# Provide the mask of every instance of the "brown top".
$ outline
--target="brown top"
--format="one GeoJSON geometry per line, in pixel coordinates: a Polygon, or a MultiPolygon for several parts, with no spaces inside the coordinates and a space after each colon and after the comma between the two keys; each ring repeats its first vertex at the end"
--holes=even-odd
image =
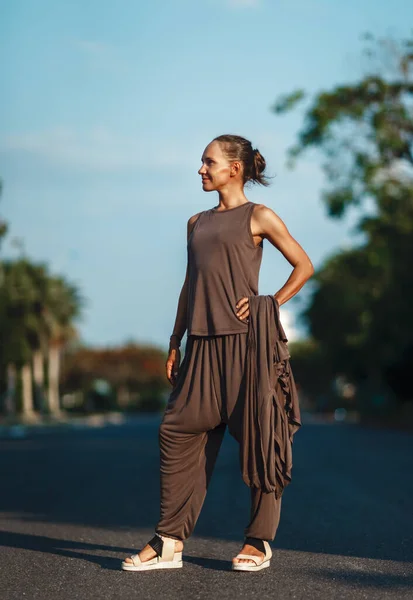
{"type": "Polygon", "coordinates": [[[251,216],[256,203],[249,201],[234,208],[221,211],[214,208],[201,212],[190,234],[187,245],[188,259],[188,290],[187,335],[215,335],[248,332],[248,323],[240,320],[236,313],[236,304],[242,297],[258,295],[258,281],[264,243],[255,246],[250,226],[251,216]]]}

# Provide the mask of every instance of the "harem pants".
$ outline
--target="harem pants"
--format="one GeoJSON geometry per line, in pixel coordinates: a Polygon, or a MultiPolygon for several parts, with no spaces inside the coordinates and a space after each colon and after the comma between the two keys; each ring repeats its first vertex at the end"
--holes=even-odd
{"type": "MultiPolygon", "coordinates": [[[[177,379],[169,398],[159,430],[161,491],[161,516],[155,530],[159,534],[184,541],[191,535],[201,510],[214,466],[227,425],[231,435],[240,443],[244,399],[243,388],[247,333],[211,336],[188,336],[184,357],[179,368],[177,379]]],[[[281,498],[276,500],[274,493],[265,493],[256,488],[251,488],[251,506],[250,521],[244,531],[245,537],[253,537],[269,541],[274,540],[280,517],[281,498]]]]}

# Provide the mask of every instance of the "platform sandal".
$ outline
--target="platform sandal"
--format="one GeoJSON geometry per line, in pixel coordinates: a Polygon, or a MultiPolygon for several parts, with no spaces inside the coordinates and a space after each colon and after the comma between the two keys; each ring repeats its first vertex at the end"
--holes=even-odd
{"type": "Polygon", "coordinates": [[[178,552],[175,552],[175,543],[177,540],[155,534],[155,536],[147,543],[158,553],[155,557],[146,561],[141,561],[138,554],[131,555],[132,563],[122,561],[122,570],[133,571],[140,571],[158,569],[163,569],[180,568],[183,566],[182,557],[182,551],[178,552]]]}
{"type": "Polygon", "coordinates": [[[272,551],[268,541],[255,538],[246,538],[245,543],[253,546],[266,555],[262,558],[258,556],[241,553],[234,558],[247,559],[254,562],[256,564],[252,564],[247,562],[238,562],[236,563],[232,562],[232,570],[241,571],[258,571],[270,566],[270,559],[272,556],[272,551]]]}

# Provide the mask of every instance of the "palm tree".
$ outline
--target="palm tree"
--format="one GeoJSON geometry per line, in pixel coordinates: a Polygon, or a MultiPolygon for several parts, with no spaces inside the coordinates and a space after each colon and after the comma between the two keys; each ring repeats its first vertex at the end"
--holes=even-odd
{"type": "Polygon", "coordinates": [[[36,405],[43,411],[46,409],[46,396],[44,387],[44,364],[47,351],[47,329],[44,316],[47,300],[48,284],[50,277],[46,266],[42,264],[38,265],[30,264],[30,272],[33,284],[36,291],[36,299],[32,306],[32,310],[35,321],[34,331],[31,339],[32,345],[32,365],[36,405]]]}
{"type": "MultiPolygon", "coordinates": [[[[73,319],[79,315],[82,302],[79,292],[76,287],[68,283],[61,277],[51,277],[46,266],[42,264],[34,264],[23,257],[16,261],[0,262],[0,327],[2,343],[0,347],[0,371],[6,374],[6,384],[5,407],[8,414],[17,413],[16,399],[17,373],[21,369],[22,399],[22,409],[25,416],[34,416],[33,382],[32,375],[34,376],[35,397],[38,405],[45,408],[44,371],[45,356],[48,352],[49,395],[48,406],[51,413],[60,413],[59,398],[60,351],[64,343],[75,335],[76,331],[73,326],[73,319]]],[[[8,227],[0,218],[0,242],[6,233],[8,227]]],[[[0,179],[0,196],[3,183],[0,179]]]]}
{"type": "Polygon", "coordinates": [[[53,415],[58,416],[61,411],[60,406],[59,385],[61,354],[64,345],[69,341],[77,337],[77,332],[72,322],[80,315],[83,300],[76,286],[69,284],[63,277],[53,277],[48,280],[47,299],[46,305],[44,313],[44,318],[48,333],[48,400],[49,410],[53,415]]]}
{"type": "Polygon", "coordinates": [[[36,336],[36,315],[33,309],[36,303],[36,291],[30,271],[30,264],[24,259],[16,261],[8,261],[2,263],[2,274],[3,280],[0,289],[0,323],[3,342],[1,346],[0,364],[7,373],[6,407],[9,413],[17,413],[15,392],[17,381],[17,371],[21,371],[22,395],[22,409],[24,417],[32,417],[34,413],[31,362],[33,341],[36,336]]]}
{"type": "Polygon", "coordinates": [[[16,391],[17,373],[21,371],[22,397],[22,410],[24,417],[34,417],[33,376],[36,401],[45,409],[44,370],[45,357],[48,353],[48,410],[55,415],[60,414],[59,393],[60,352],[65,342],[77,334],[72,321],[80,312],[82,301],[76,287],[68,283],[61,277],[50,277],[46,266],[42,264],[34,264],[25,259],[3,263],[3,281],[0,287],[0,326],[3,342],[0,348],[0,367],[7,372],[6,411],[10,413],[16,413],[16,391]]]}

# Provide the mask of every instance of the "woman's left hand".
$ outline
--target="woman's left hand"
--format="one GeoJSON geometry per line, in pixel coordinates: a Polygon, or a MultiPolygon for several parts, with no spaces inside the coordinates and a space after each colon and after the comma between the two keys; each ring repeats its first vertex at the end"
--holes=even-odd
{"type": "Polygon", "coordinates": [[[236,307],[235,307],[237,311],[236,313],[239,319],[245,322],[245,321],[248,322],[249,312],[249,302],[248,297],[243,298],[237,302],[236,307]]]}

